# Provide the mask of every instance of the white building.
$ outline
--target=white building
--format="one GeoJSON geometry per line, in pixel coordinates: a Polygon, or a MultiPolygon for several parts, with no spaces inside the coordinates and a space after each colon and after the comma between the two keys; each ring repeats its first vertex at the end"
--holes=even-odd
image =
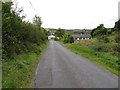
{"type": "Polygon", "coordinates": [[[79,34],[75,35],[72,35],[75,41],[76,40],[83,40],[92,39],[92,36],[89,34],[79,34]]]}
{"type": "Polygon", "coordinates": [[[48,35],[48,39],[54,39],[56,37],[54,35],[50,35],[49,37],[48,35]]]}

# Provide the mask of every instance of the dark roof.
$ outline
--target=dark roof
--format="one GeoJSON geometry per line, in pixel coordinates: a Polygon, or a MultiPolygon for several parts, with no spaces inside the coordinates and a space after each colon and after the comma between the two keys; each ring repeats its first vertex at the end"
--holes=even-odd
{"type": "Polygon", "coordinates": [[[93,37],[89,34],[78,34],[76,35],[71,35],[75,38],[79,38],[81,37],[84,38],[89,38],[93,37]]]}

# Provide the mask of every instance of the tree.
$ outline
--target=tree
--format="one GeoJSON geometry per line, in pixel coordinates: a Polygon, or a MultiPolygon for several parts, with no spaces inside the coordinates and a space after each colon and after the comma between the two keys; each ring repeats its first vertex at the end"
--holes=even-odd
{"type": "Polygon", "coordinates": [[[58,28],[60,29],[56,30],[55,35],[56,36],[60,38],[62,38],[65,32],[65,30],[63,29],[58,28]]]}
{"type": "Polygon", "coordinates": [[[21,11],[22,10],[19,10],[20,12],[15,12],[12,8],[12,2],[5,2],[7,3],[2,3],[2,9],[3,7],[2,12],[2,51],[3,59],[9,59],[13,58],[17,55],[21,55],[19,54],[30,52],[35,50],[37,46],[42,44],[43,42],[44,44],[47,39],[47,33],[45,29],[39,26],[37,26],[41,24],[40,18],[38,17],[36,17],[35,21],[36,25],[29,22],[27,22],[23,21],[23,19],[20,15],[21,11]],[[41,30],[39,29],[41,28],[41,30]]]}
{"type": "MultiPolygon", "coordinates": [[[[117,36],[115,37],[115,41],[118,43],[120,43],[120,18],[116,23],[115,21],[114,31],[117,32],[117,36]]],[[[120,50],[120,48],[117,49],[120,50]]]]}
{"type": "Polygon", "coordinates": [[[97,28],[93,29],[91,33],[92,37],[104,35],[107,35],[107,30],[104,26],[104,24],[99,24],[101,25],[97,26],[97,28]]]}
{"type": "Polygon", "coordinates": [[[115,23],[114,30],[116,31],[120,31],[120,19],[116,22],[115,23]]]}
{"type": "Polygon", "coordinates": [[[36,26],[41,27],[42,21],[41,22],[41,17],[40,17],[36,15],[35,16],[33,19],[33,24],[38,25],[36,26]]]}
{"type": "Polygon", "coordinates": [[[63,42],[66,43],[73,43],[74,41],[74,39],[70,34],[66,33],[63,35],[63,42]]]}

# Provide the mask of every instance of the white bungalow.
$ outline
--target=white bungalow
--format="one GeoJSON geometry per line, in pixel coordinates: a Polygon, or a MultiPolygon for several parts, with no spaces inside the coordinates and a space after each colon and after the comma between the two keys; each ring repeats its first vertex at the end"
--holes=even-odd
{"type": "Polygon", "coordinates": [[[92,39],[92,36],[89,34],[79,34],[75,35],[72,35],[75,41],[76,40],[85,40],[92,39]]]}

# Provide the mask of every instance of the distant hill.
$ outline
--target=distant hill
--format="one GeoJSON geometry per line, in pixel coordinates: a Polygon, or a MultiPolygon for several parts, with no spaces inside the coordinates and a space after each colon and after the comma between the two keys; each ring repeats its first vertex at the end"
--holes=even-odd
{"type": "MultiPolygon", "coordinates": [[[[66,33],[77,34],[83,33],[88,34],[90,34],[92,30],[93,29],[64,29],[66,33]]],[[[53,33],[58,29],[52,28],[46,28],[46,30],[51,32],[52,33],[53,33]]]]}

